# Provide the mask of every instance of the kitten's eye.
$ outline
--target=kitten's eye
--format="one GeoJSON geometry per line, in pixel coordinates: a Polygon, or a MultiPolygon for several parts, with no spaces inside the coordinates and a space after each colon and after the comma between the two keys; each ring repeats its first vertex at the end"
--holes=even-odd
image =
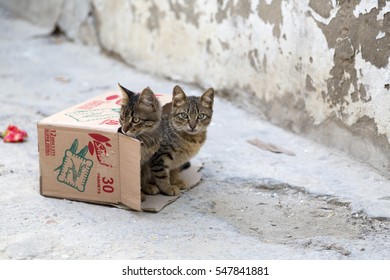
{"type": "Polygon", "coordinates": [[[197,116],[199,117],[197,118],[201,120],[206,118],[207,116],[205,114],[201,113],[197,116]]]}
{"type": "Polygon", "coordinates": [[[133,117],[132,120],[133,123],[139,123],[140,121],[140,119],[136,117],[133,117]]]}
{"type": "Polygon", "coordinates": [[[188,119],[188,114],[183,112],[181,114],[180,112],[180,117],[184,119],[188,119]]]}

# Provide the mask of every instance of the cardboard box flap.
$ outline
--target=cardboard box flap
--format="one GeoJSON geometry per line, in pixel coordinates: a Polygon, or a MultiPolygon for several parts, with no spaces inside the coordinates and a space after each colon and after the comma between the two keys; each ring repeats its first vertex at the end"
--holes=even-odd
{"type": "Polygon", "coordinates": [[[109,92],[88,100],[80,104],[71,107],[48,117],[41,121],[39,125],[44,125],[48,124],[55,125],[60,125],[63,127],[73,127],[114,131],[119,125],[119,114],[122,97],[119,92],[109,92]]]}
{"type": "MultiPolygon", "coordinates": [[[[141,206],[143,211],[153,212],[157,212],[161,211],[164,207],[178,199],[181,196],[168,196],[159,194],[157,195],[145,195],[145,201],[143,201],[141,206]]],[[[202,176],[200,170],[204,166],[201,162],[196,160],[192,160],[190,167],[184,170],[180,174],[180,178],[186,182],[189,187],[183,191],[186,191],[192,188],[198,184],[201,180],[202,176]]]]}
{"type": "MultiPolygon", "coordinates": [[[[54,125],[60,125],[64,127],[96,129],[116,132],[117,127],[120,126],[119,121],[119,114],[122,101],[121,93],[113,91],[98,96],[59,112],[48,117],[41,121],[39,125],[45,125],[49,124],[54,125]]],[[[162,106],[170,102],[172,98],[170,94],[155,94],[162,106]]]]}

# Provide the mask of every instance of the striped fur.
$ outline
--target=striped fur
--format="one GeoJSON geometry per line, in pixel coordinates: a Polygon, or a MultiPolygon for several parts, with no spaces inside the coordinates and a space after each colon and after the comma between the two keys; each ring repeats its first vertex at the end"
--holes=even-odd
{"type": "Polygon", "coordinates": [[[154,194],[159,192],[158,188],[153,184],[151,184],[152,178],[149,161],[151,157],[158,149],[160,145],[161,137],[160,125],[161,123],[161,107],[158,100],[149,88],[145,88],[140,94],[136,94],[118,84],[123,96],[120,116],[121,132],[131,137],[138,139],[141,143],[141,187],[143,192],[154,194]]]}
{"type": "Polygon", "coordinates": [[[184,182],[178,178],[178,174],[184,164],[197,154],[206,140],[207,128],[211,121],[213,110],[214,90],[210,87],[201,97],[191,96],[187,97],[183,90],[179,86],[175,86],[171,103],[167,104],[163,107],[163,111],[161,127],[162,137],[160,147],[157,152],[153,155],[150,162],[151,166],[151,170],[156,184],[162,193],[173,196],[180,194],[180,190],[186,187],[184,182]]]}

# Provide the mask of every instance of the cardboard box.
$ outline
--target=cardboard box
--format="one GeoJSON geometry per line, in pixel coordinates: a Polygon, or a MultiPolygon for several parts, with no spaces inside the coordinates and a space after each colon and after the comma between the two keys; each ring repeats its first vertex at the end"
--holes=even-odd
{"type": "MultiPolygon", "coordinates": [[[[40,193],[45,196],[103,204],[108,204],[140,211],[147,211],[158,212],[165,206],[178,198],[163,195],[147,196],[145,201],[141,203],[140,171],[140,152],[141,146],[139,141],[118,132],[119,126],[119,115],[121,100],[121,95],[117,92],[109,92],[41,120],[37,125],[38,131],[38,146],[40,162],[40,193]]],[[[200,170],[201,165],[195,162],[191,162],[191,167],[182,172],[181,176],[191,188],[201,180],[200,170]]],[[[171,95],[165,94],[156,94],[162,105],[171,101],[171,95]]]]}

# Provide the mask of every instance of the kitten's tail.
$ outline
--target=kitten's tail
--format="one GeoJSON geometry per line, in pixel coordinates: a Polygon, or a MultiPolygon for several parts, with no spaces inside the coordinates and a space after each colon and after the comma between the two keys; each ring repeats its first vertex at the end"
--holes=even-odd
{"type": "Polygon", "coordinates": [[[180,166],[180,171],[186,170],[186,169],[190,168],[191,164],[190,162],[188,162],[184,163],[184,164],[180,166]]]}

